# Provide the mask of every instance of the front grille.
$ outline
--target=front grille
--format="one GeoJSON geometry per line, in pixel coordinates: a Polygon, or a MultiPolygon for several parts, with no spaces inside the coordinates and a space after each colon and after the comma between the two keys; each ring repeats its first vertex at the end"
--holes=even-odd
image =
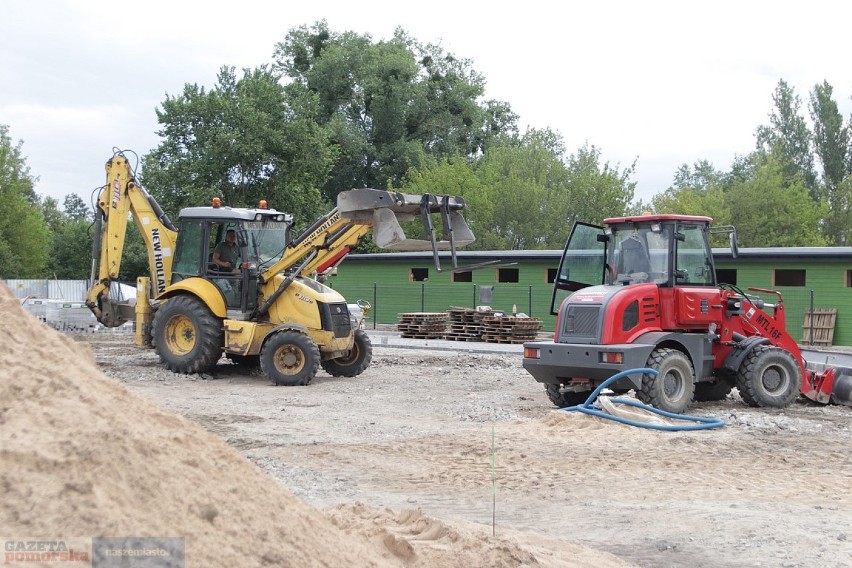
{"type": "Polygon", "coordinates": [[[352,329],[349,312],[346,303],[338,303],[330,304],[318,302],[322,328],[327,331],[333,331],[335,337],[339,338],[348,336],[352,329]]]}
{"type": "Polygon", "coordinates": [[[592,306],[584,305],[570,305],[564,316],[564,322],[562,332],[564,336],[591,338],[598,338],[598,318],[601,307],[596,305],[592,306]]]}

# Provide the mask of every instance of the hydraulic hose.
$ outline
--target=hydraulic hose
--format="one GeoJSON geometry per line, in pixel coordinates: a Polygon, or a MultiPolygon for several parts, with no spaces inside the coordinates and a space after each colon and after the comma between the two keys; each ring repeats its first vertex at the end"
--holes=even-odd
{"type": "Polygon", "coordinates": [[[600,392],[609,385],[620,379],[633,374],[646,374],[658,375],[658,370],[647,368],[639,368],[623,371],[613,376],[605,381],[594,390],[583,404],[564,408],[561,410],[570,411],[575,411],[615,421],[628,425],[651,429],[670,431],[686,431],[710,429],[726,425],[721,419],[678,414],[660,410],[632,399],[622,398],[611,399],[612,403],[636,407],[665,417],[688,422],[695,422],[695,424],[651,424],[625,418],[607,413],[592,404],[597,398],[600,392]]]}

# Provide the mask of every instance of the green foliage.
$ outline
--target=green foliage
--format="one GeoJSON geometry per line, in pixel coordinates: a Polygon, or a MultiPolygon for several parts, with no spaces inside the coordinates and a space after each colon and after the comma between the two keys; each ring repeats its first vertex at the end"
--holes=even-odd
{"type": "Polygon", "coordinates": [[[829,245],[838,246],[852,246],[852,175],[847,175],[843,180],[830,190],[827,201],[828,209],[823,226],[823,233],[829,245]]]}
{"type": "Polygon", "coordinates": [[[57,232],[64,224],[66,220],[65,214],[59,209],[57,201],[51,197],[45,197],[41,203],[41,208],[42,214],[49,227],[50,231],[53,233],[57,232]]]}
{"type": "Polygon", "coordinates": [[[159,133],[165,140],[145,158],[142,180],[164,209],[174,217],[182,207],[205,205],[216,195],[229,206],[255,206],[260,199],[266,199],[271,207],[291,213],[307,224],[327,210],[317,189],[324,182],[335,152],[328,146],[324,131],[314,120],[316,101],[309,93],[295,89],[285,92],[276,75],[264,68],[245,70],[242,79],[237,79],[233,68],[222,68],[215,87],[209,91],[197,85],[186,85],[182,96],[168,96],[157,114],[162,128],[159,133]]]}
{"type": "MultiPolygon", "coordinates": [[[[481,249],[482,244],[478,236],[488,227],[489,220],[493,214],[493,208],[490,201],[483,194],[480,182],[470,164],[464,157],[457,156],[440,160],[430,157],[424,158],[420,168],[409,170],[402,191],[420,195],[427,193],[459,196],[465,199],[466,208],[462,213],[471,230],[477,237],[476,248],[481,249]]],[[[420,227],[416,227],[416,221],[407,227],[405,225],[406,233],[418,238],[422,231],[420,227]]]]}
{"type": "Polygon", "coordinates": [[[714,224],[721,225],[730,224],[731,220],[730,204],[725,193],[720,185],[715,185],[705,188],[697,188],[685,186],[677,188],[671,188],[660,194],[655,195],[652,199],[653,211],[660,214],[676,214],[709,216],[714,220],[714,224]]]}
{"type": "Polygon", "coordinates": [[[606,216],[623,214],[632,196],[634,184],[627,179],[632,169],[622,171],[600,162],[600,151],[586,145],[563,162],[564,145],[561,136],[549,130],[531,130],[522,137],[506,137],[491,146],[482,157],[471,162],[462,157],[445,160],[426,160],[419,169],[409,171],[403,190],[412,193],[443,193],[463,196],[467,206],[464,214],[477,240],[474,246],[479,250],[507,250],[562,248],[574,219],[599,222],[606,216]]]}
{"type": "Polygon", "coordinates": [[[635,172],[635,162],[622,170],[619,165],[612,166],[609,162],[603,162],[600,149],[586,144],[569,157],[566,164],[568,171],[568,185],[567,200],[563,203],[557,221],[570,218],[600,225],[604,218],[625,215],[633,198],[636,184],[630,178],[635,172]]]}
{"type": "Polygon", "coordinates": [[[72,222],[89,221],[92,219],[92,211],[82,198],[75,193],[71,193],[64,198],[63,203],[63,212],[64,216],[67,220],[72,222]]]}
{"type": "Polygon", "coordinates": [[[33,189],[35,180],[30,174],[29,169],[21,152],[22,142],[14,146],[8,133],[8,126],[0,125],[0,211],[0,278],[39,278],[45,275],[50,238],[50,231],[39,206],[38,199],[33,189]]]}
{"type": "Polygon", "coordinates": [[[148,252],[145,243],[141,234],[135,223],[129,223],[127,227],[127,232],[124,251],[119,276],[120,281],[133,283],[140,276],[151,276],[148,258],[148,252]]]}
{"type": "Polygon", "coordinates": [[[716,169],[714,165],[706,160],[699,160],[691,167],[686,164],[682,164],[678,169],[674,177],[674,183],[671,189],[691,188],[699,190],[705,190],[713,186],[718,186],[722,184],[726,178],[725,174],[716,169]]]}
{"type": "Polygon", "coordinates": [[[823,233],[830,245],[842,246],[850,243],[850,212],[852,177],[852,146],[850,146],[850,128],[844,124],[836,102],[832,98],[832,87],[826,82],[815,86],[811,94],[810,105],[811,117],[814,124],[814,148],[823,168],[820,198],[828,207],[828,214],[823,225],[823,233]]]}
{"type": "Polygon", "coordinates": [[[814,157],[811,148],[811,133],[804,119],[800,114],[801,102],[794,89],[783,80],[779,81],[772,99],[776,107],[770,115],[770,124],[758,127],[756,135],[758,153],[770,155],[781,165],[783,180],[789,182],[798,178],[803,183],[814,200],[818,199],[817,178],[814,167],[814,157]]]}
{"type": "Polygon", "coordinates": [[[48,266],[51,277],[61,279],[86,279],[90,276],[92,256],[92,244],[91,223],[84,221],[67,221],[52,232],[51,249],[48,266]]]}
{"type": "Polygon", "coordinates": [[[822,246],[826,243],[818,228],[827,211],[825,204],[814,202],[803,182],[785,184],[785,165],[770,156],[755,165],[755,176],[749,180],[735,182],[726,193],[726,198],[731,214],[731,222],[737,229],[740,246],[749,247],[822,246]]]}
{"type": "Polygon", "coordinates": [[[24,157],[21,152],[23,142],[19,141],[14,146],[10,136],[8,125],[0,124],[0,191],[4,195],[19,194],[23,196],[28,203],[34,205],[38,203],[38,197],[34,190],[34,185],[37,179],[32,175],[24,157]]]}
{"type": "Polygon", "coordinates": [[[39,278],[45,276],[50,239],[50,231],[38,207],[29,203],[23,194],[6,194],[0,190],[3,206],[0,210],[0,240],[4,245],[5,262],[0,268],[0,278],[39,278]]]}
{"type": "Polygon", "coordinates": [[[491,147],[477,163],[476,170],[483,191],[476,201],[481,204],[488,200],[491,204],[491,214],[486,232],[477,236],[481,241],[480,246],[487,249],[507,249],[511,250],[553,248],[563,245],[567,217],[559,219],[568,188],[568,172],[560,156],[553,151],[548,132],[529,131],[521,140],[508,139],[491,147]]]}
{"type": "Polygon", "coordinates": [[[334,33],[324,19],[310,27],[304,26],[291,30],[274,51],[274,68],[279,69],[293,81],[288,88],[305,88],[316,95],[319,106],[317,120],[325,126],[330,139],[340,154],[323,189],[324,196],[332,200],[339,191],[355,187],[384,187],[400,185],[405,175],[428,155],[440,160],[461,156],[471,157],[481,154],[500,134],[514,131],[517,118],[507,103],[493,101],[477,102],[484,93],[485,79],[473,69],[469,60],[459,59],[436,45],[422,45],[399,28],[391,40],[374,42],[370,35],[360,35],[353,32],[334,33]]]}

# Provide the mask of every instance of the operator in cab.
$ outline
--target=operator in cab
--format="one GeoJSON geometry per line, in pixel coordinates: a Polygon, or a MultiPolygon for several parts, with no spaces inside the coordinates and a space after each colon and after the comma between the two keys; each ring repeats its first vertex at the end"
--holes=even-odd
{"type": "Polygon", "coordinates": [[[236,242],[236,237],[235,230],[231,229],[226,231],[225,239],[216,245],[212,258],[212,260],[219,268],[220,272],[228,271],[239,272],[240,270],[238,262],[239,258],[239,248],[236,242]]]}

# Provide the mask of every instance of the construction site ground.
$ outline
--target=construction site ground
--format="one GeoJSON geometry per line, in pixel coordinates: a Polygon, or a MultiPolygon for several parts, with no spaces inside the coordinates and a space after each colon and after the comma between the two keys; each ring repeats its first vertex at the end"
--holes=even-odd
{"type": "Polygon", "coordinates": [[[334,378],[321,371],[309,387],[275,387],[259,373],[223,360],[211,375],[178,375],[165,370],[153,351],[134,347],[131,335],[108,333],[74,334],[73,340],[90,344],[102,371],[143,397],[184,416],[215,433],[299,497],[320,509],[359,502],[377,510],[420,509],[424,514],[449,521],[481,524],[505,537],[535,533],[608,552],[635,566],[747,567],[852,567],[852,408],[799,402],[784,410],[748,408],[734,392],[723,402],[695,404],[691,413],[724,419],[724,428],[691,432],[667,432],[638,428],[554,408],[541,387],[521,367],[521,346],[439,341],[402,340],[397,334],[370,332],[375,346],[372,365],[359,378],[334,378]]]}

